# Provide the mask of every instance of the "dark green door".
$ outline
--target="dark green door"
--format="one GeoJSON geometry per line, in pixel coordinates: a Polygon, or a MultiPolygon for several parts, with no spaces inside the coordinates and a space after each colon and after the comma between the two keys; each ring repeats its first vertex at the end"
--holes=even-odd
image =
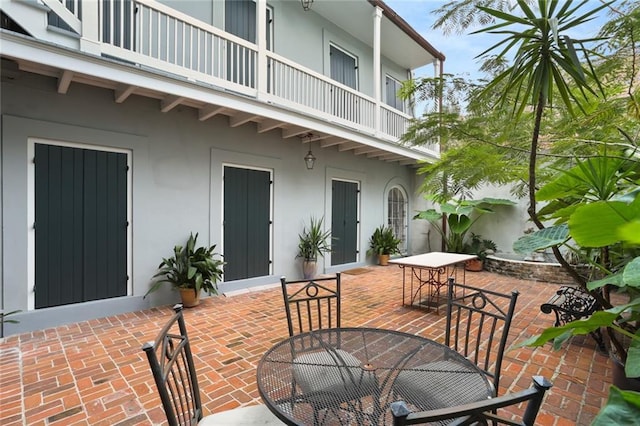
{"type": "Polygon", "coordinates": [[[336,180],[332,180],[332,243],[331,264],[336,265],[353,262],[357,261],[358,205],[358,197],[359,191],[357,183],[336,180]]]}
{"type": "Polygon", "coordinates": [[[271,176],[270,172],[225,166],[224,174],[224,259],[226,263],[224,267],[224,280],[229,281],[269,275],[270,271],[270,235],[271,223],[270,218],[271,176]]]}
{"type": "Polygon", "coordinates": [[[43,308],[127,295],[127,154],[41,144],[35,144],[35,308],[43,308]]]}

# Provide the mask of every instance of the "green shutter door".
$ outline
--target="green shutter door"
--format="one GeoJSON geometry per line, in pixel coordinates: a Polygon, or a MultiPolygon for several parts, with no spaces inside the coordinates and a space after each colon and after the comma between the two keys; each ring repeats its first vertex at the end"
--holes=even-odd
{"type": "Polygon", "coordinates": [[[356,261],[357,257],[358,195],[358,183],[333,180],[332,185],[332,242],[331,265],[337,265],[356,261]]]}
{"type": "Polygon", "coordinates": [[[116,153],[40,144],[35,144],[35,308],[42,308],[122,296],[127,294],[127,154],[116,153]]]}
{"type": "Polygon", "coordinates": [[[229,281],[269,275],[270,265],[269,251],[270,243],[270,197],[271,177],[270,172],[231,167],[224,167],[224,239],[225,281],[229,281]]]}

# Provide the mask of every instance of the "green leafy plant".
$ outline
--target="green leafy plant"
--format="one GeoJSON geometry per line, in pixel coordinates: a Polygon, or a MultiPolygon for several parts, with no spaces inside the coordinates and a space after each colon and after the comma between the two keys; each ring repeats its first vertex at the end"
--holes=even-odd
{"type": "Polygon", "coordinates": [[[224,261],[214,257],[218,255],[215,251],[216,245],[208,247],[203,246],[196,248],[198,234],[191,233],[185,246],[175,245],[174,250],[174,255],[168,258],[164,258],[158,267],[159,271],[152,277],[157,278],[145,296],[159,289],[163,283],[168,283],[174,288],[192,289],[198,294],[202,289],[210,295],[217,294],[217,282],[222,278],[224,261]]]}
{"type": "Polygon", "coordinates": [[[21,312],[21,310],[17,310],[6,312],[2,312],[4,311],[0,310],[0,338],[4,337],[4,324],[8,323],[12,323],[14,324],[19,323],[19,321],[14,319],[7,319],[8,316],[21,312]]]}
{"type": "Polygon", "coordinates": [[[401,240],[395,237],[393,229],[382,225],[376,228],[369,241],[369,248],[366,254],[387,255],[396,254],[400,253],[399,247],[401,240]]]}
{"type": "MultiPolygon", "coordinates": [[[[594,165],[600,165],[601,172],[609,170],[610,163],[602,159],[591,159],[571,170],[562,172],[563,176],[550,183],[550,188],[539,190],[556,196],[549,205],[556,204],[556,208],[549,209],[558,222],[555,226],[524,236],[514,244],[514,250],[522,252],[561,245],[579,253],[581,248],[599,249],[599,255],[593,259],[586,258],[602,274],[607,274],[604,278],[587,282],[585,287],[600,300],[604,309],[596,312],[589,318],[571,322],[559,327],[551,327],[523,342],[519,346],[540,346],[551,340],[557,350],[569,336],[585,334],[603,328],[613,355],[619,358],[625,367],[625,375],[630,378],[640,377],[640,256],[630,257],[640,243],[638,233],[640,226],[640,191],[635,184],[631,186],[624,184],[629,177],[628,167],[618,168],[618,173],[599,173],[598,176],[609,176],[609,179],[594,179],[593,183],[599,182],[598,189],[610,188],[596,197],[592,196],[594,185],[585,185],[590,180],[580,178],[580,173],[597,169],[594,165]],[[610,255],[612,247],[621,247],[617,262],[612,262],[610,255]],[[611,289],[616,289],[620,296],[610,297],[611,289]]],[[[597,425],[614,424],[624,424],[626,419],[640,417],[640,393],[620,390],[612,386],[608,403],[601,411],[593,424],[597,425]]],[[[594,176],[591,172],[584,176],[594,176]]]]}
{"type": "Polygon", "coordinates": [[[323,225],[324,217],[317,219],[312,216],[310,219],[309,227],[305,226],[302,233],[299,236],[298,252],[296,257],[301,258],[307,261],[316,261],[318,256],[322,256],[326,253],[331,251],[330,241],[331,235],[331,230],[323,231],[323,225]]]}
{"type": "Polygon", "coordinates": [[[492,206],[505,205],[515,205],[514,201],[486,197],[478,200],[454,200],[440,204],[440,212],[435,209],[430,209],[418,212],[413,219],[424,219],[429,221],[440,235],[445,243],[446,251],[454,253],[464,253],[465,238],[471,227],[483,214],[494,212],[492,206]],[[443,227],[442,222],[443,215],[446,219],[447,228],[443,227]]]}
{"type": "Polygon", "coordinates": [[[496,252],[497,248],[496,243],[489,239],[484,239],[479,235],[472,232],[471,235],[470,241],[464,244],[462,251],[464,253],[476,255],[478,259],[484,261],[488,254],[496,252]]]}

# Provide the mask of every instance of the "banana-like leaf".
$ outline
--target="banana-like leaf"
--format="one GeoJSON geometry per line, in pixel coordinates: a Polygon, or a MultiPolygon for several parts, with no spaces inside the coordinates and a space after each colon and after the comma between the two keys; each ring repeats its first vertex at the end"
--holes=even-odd
{"type": "Polygon", "coordinates": [[[526,346],[542,346],[546,343],[560,337],[565,337],[567,332],[571,335],[582,335],[590,333],[603,327],[610,327],[620,315],[622,313],[640,307],[640,297],[627,304],[616,306],[610,309],[595,312],[589,318],[576,320],[570,322],[564,325],[556,327],[550,327],[544,330],[543,332],[515,345],[514,348],[526,346]]]}
{"type": "Polygon", "coordinates": [[[628,377],[640,377],[640,337],[640,331],[636,333],[636,338],[632,340],[632,341],[627,353],[627,360],[631,360],[631,362],[628,361],[625,365],[625,375],[628,377]]]}
{"type": "Polygon", "coordinates": [[[618,230],[618,235],[622,241],[626,241],[633,244],[640,244],[640,219],[638,219],[621,226],[618,230]]]}
{"type": "Polygon", "coordinates": [[[428,209],[430,210],[421,211],[414,216],[414,219],[424,219],[430,221],[436,221],[442,218],[442,214],[433,209],[428,209]]]}
{"type": "Polygon", "coordinates": [[[635,287],[640,289],[640,256],[635,258],[626,264],[622,271],[602,279],[588,282],[586,287],[590,290],[594,290],[603,287],[608,284],[618,287],[635,287]]]}
{"type": "Polygon", "coordinates": [[[501,199],[489,197],[485,197],[480,199],[474,200],[465,200],[461,202],[462,205],[479,206],[484,204],[493,206],[498,205],[504,205],[506,206],[511,205],[515,205],[516,203],[510,200],[506,199],[501,199]]]}
{"type": "Polygon", "coordinates": [[[609,395],[607,403],[598,414],[591,424],[591,426],[629,425],[637,423],[640,416],[640,393],[632,391],[625,391],[621,390],[615,386],[610,386],[609,395]]]}
{"type": "Polygon", "coordinates": [[[463,215],[449,215],[447,220],[449,225],[449,228],[452,232],[460,234],[466,231],[470,228],[473,223],[469,216],[463,215]]]}
{"type": "Polygon", "coordinates": [[[555,246],[562,244],[568,240],[569,236],[569,230],[566,224],[559,225],[539,230],[533,233],[522,236],[513,244],[513,249],[516,253],[525,254],[555,246]]]}
{"type": "Polygon", "coordinates": [[[640,206],[636,206],[636,203],[630,204],[618,201],[599,201],[579,207],[573,214],[568,221],[571,235],[576,242],[583,247],[602,247],[614,244],[622,240],[619,234],[621,228],[630,223],[640,220],[640,206]],[[594,222],[594,218],[597,218],[597,223],[594,222]]]}

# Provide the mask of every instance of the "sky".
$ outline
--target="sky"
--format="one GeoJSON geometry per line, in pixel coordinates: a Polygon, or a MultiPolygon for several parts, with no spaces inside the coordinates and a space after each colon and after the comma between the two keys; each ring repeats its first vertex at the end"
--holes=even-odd
{"type": "MultiPolygon", "coordinates": [[[[439,30],[432,30],[432,25],[436,17],[430,12],[449,2],[451,0],[383,0],[393,9],[431,44],[445,55],[444,69],[445,73],[463,76],[474,79],[482,76],[478,71],[479,63],[475,58],[479,54],[500,40],[500,36],[486,34],[464,35],[450,35],[446,36],[439,30]]],[[[606,17],[606,12],[600,11],[600,18],[581,26],[578,34],[572,36],[582,38],[595,36],[602,22],[606,17]]],[[[416,73],[433,77],[433,66],[428,66],[416,73]]],[[[581,9],[586,11],[599,5],[600,0],[590,0],[587,5],[581,9]]]]}

